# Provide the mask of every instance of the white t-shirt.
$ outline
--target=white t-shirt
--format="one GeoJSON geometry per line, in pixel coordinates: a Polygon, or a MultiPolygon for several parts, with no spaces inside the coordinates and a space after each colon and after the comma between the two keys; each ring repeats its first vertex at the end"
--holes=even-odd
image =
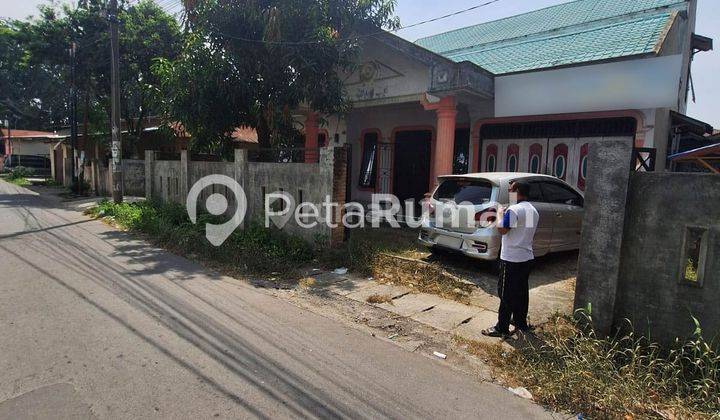
{"type": "Polygon", "coordinates": [[[539,219],[539,215],[536,209],[529,202],[525,201],[513,205],[507,208],[499,227],[507,228],[511,229],[508,233],[502,236],[502,244],[500,258],[505,261],[512,262],[525,262],[534,259],[533,248],[533,241],[539,219]]]}

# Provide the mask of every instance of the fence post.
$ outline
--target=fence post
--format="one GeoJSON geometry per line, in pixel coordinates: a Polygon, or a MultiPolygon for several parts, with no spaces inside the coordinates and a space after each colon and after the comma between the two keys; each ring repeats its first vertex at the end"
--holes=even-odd
{"type": "MultiPolygon", "coordinates": [[[[51,179],[56,180],[56,174],[55,159],[55,155],[53,147],[53,144],[48,145],[50,152],[50,175],[51,179]]],[[[0,170],[2,165],[0,163],[0,170]]]]}
{"type": "Polygon", "coordinates": [[[330,149],[333,150],[333,167],[332,190],[332,201],[338,205],[335,216],[338,227],[332,228],[330,236],[330,245],[334,247],[346,241],[347,229],[342,225],[342,220],[344,216],[344,206],[346,203],[347,175],[348,176],[347,170],[348,148],[344,146],[330,149]]]}
{"type": "Polygon", "coordinates": [[[90,184],[93,191],[96,196],[99,196],[98,179],[96,173],[97,167],[97,163],[96,159],[91,159],[90,162],[90,184]]]}
{"type": "MultiPolygon", "coordinates": [[[[234,149],[234,156],[235,171],[234,176],[235,180],[242,188],[247,195],[247,186],[249,174],[248,155],[248,151],[245,149],[234,149]]],[[[249,201],[246,216],[239,227],[243,229],[246,227],[245,221],[249,219],[250,208],[249,201]]]]}
{"type": "Polygon", "coordinates": [[[68,187],[72,185],[73,174],[71,165],[72,161],[71,150],[68,146],[62,144],[62,157],[63,169],[62,167],[63,173],[63,186],[68,187]]]}
{"type": "Polygon", "coordinates": [[[631,167],[632,143],[624,138],[603,138],[590,144],[588,159],[588,182],[585,193],[584,210],[574,306],[578,310],[590,306],[592,311],[592,321],[597,333],[605,335],[610,333],[614,324],[615,307],[619,281],[629,182],[631,167]]]}
{"type": "Polygon", "coordinates": [[[344,228],[342,225],[342,207],[344,204],[345,179],[341,172],[344,171],[344,160],[337,158],[345,152],[345,149],[340,147],[324,147],[320,149],[319,162],[318,161],[321,178],[321,186],[323,201],[326,197],[330,197],[330,201],[334,203],[338,203],[339,207],[334,208],[335,214],[329,214],[325,216],[331,218],[332,222],[339,225],[335,228],[331,228],[324,224],[328,238],[328,245],[332,247],[341,244],[344,240],[344,228]],[[340,189],[340,183],[343,191],[340,189]],[[341,182],[339,178],[343,178],[341,182]],[[342,191],[342,196],[339,196],[342,191]]]}
{"type": "Polygon", "coordinates": [[[151,200],[153,197],[154,176],[155,152],[152,150],[145,150],[145,195],[147,200],[151,200]]]}
{"type": "Polygon", "coordinates": [[[187,199],[187,196],[189,192],[189,159],[188,150],[181,150],[180,161],[180,199],[180,203],[185,204],[187,199]]]}

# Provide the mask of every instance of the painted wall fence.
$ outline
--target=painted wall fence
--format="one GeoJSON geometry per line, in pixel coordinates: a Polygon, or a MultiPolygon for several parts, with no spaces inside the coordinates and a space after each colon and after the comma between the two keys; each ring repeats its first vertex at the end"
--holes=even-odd
{"type": "MultiPolygon", "coordinates": [[[[156,160],[154,151],[146,151],[144,163],[145,193],[146,198],[185,205],[188,194],[194,185],[208,175],[224,175],[231,178],[241,185],[245,193],[248,205],[244,223],[265,223],[265,195],[275,192],[284,192],[291,195],[296,203],[311,202],[321,209],[327,198],[341,206],[345,203],[347,150],[342,147],[320,149],[319,163],[279,163],[253,162],[249,160],[247,150],[235,150],[234,162],[189,161],[187,151],[182,152],[179,160],[156,160]]],[[[298,225],[293,217],[281,230],[299,236],[309,241],[325,241],[332,245],[344,241],[344,229],[341,225],[333,229],[325,223],[319,223],[313,228],[305,228],[298,225]]],[[[230,214],[234,214],[237,202],[232,191],[224,185],[214,185],[206,182],[197,199],[198,207],[202,209],[209,196],[216,193],[222,194],[228,201],[230,214]]],[[[341,214],[334,214],[332,219],[339,222],[341,214]]]]}

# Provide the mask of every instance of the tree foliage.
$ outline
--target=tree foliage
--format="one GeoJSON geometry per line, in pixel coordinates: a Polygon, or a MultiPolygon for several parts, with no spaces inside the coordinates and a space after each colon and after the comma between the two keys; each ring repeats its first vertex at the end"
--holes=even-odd
{"type": "Polygon", "coordinates": [[[361,34],[399,25],[393,14],[395,0],[208,0],[204,1],[186,1],[186,38],[181,52],[176,60],[160,60],[154,68],[161,81],[159,92],[165,116],[170,120],[181,122],[194,136],[194,147],[207,151],[218,151],[225,147],[234,128],[244,126],[256,128],[261,146],[266,147],[283,143],[290,137],[294,126],[293,115],[302,106],[324,114],[337,114],[347,111],[348,103],[344,96],[342,74],[352,68],[359,50],[361,34]]]}
{"type": "Polygon", "coordinates": [[[59,66],[43,64],[33,60],[27,44],[30,37],[28,25],[22,22],[13,20],[0,21],[0,119],[8,118],[13,127],[49,128],[66,123],[68,114],[67,107],[67,93],[61,77],[63,69],[59,66]]]}
{"type": "MultiPolygon", "coordinates": [[[[110,105],[110,65],[109,34],[105,0],[81,0],[74,4],[65,4],[61,6],[51,3],[40,7],[38,16],[26,21],[6,21],[0,25],[0,69],[2,73],[0,97],[0,106],[18,116],[18,126],[49,129],[67,125],[69,121],[69,104],[71,80],[71,46],[75,44],[75,84],[77,88],[79,121],[85,133],[98,131],[107,132],[109,127],[110,105]]],[[[179,23],[151,0],[130,3],[121,1],[119,5],[118,18],[120,23],[121,115],[127,121],[132,133],[136,135],[142,130],[142,118],[153,114],[151,89],[157,82],[151,70],[152,62],[159,57],[174,59],[182,43],[179,23]]]]}

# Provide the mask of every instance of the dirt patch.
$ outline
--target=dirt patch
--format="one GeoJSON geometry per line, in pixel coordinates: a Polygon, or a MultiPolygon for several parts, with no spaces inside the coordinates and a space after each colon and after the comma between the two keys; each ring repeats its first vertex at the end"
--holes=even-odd
{"type": "MultiPolygon", "coordinates": [[[[563,252],[536,258],[529,282],[530,292],[530,323],[539,324],[546,322],[555,313],[571,314],[573,310],[574,295],[577,272],[578,252],[563,252]]],[[[418,256],[419,260],[431,263],[463,281],[470,282],[486,295],[490,295],[493,299],[488,300],[488,309],[497,310],[497,299],[498,275],[493,264],[485,261],[477,260],[455,253],[441,251],[436,253],[427,252],[418,256]]]]}
{"type": "Polygon", "coordinates": [[[467,282],[449,273],[438,265],[414,259],[387,254],[379,254],[372,264],[372,273],[377,283],[389,283],[406,286],[414,292],[434,294],[463,303],[469,303],[469,297],[475,287],[472,283],[467,282]]]}
{"type": "Polygon", "coordinates": [[[387,303],[392,304],[393,300],[393,298],[389,295],[373,294],[366,299],[367,302],[371,304],[378,304],[387,303]]]}

